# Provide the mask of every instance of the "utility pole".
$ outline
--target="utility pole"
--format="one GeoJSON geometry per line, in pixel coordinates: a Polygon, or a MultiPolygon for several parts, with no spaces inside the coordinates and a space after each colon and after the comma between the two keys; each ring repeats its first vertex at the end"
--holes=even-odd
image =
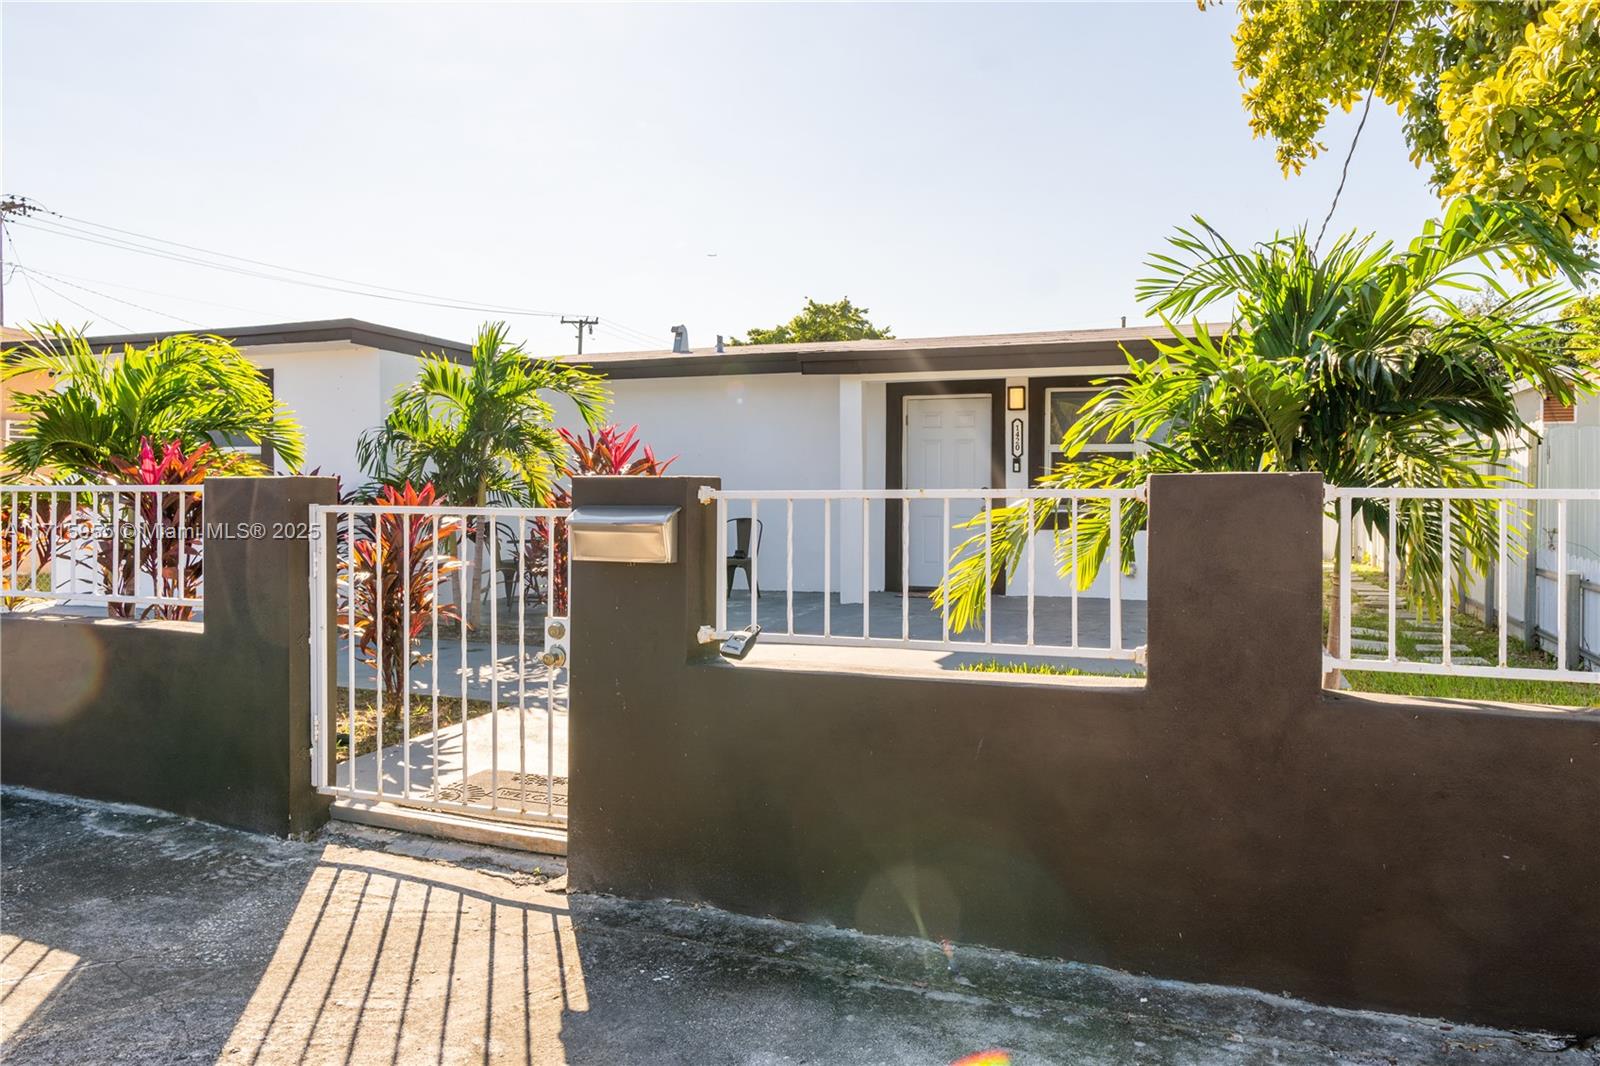
{"type": "Polygon", "coordinates": [[[577,338],[577,354],[581,355],[583,351],[584,328],[587,327],[590,335],[593,336],[593,328],[598,322],[598,317],[586,317],[568,318],[564,316],[559,320],[563,324],[576,326],[577,338]]]}
{"type": "MultiPolygon", "coordinates": [[[[22,196],[0,195],[0,275],[3,275],[5,238],[4,227],[5,220],[13,215],[25,217],[41,209],[37,204],[22,196]]],[[[0,326],[4,325],[4,294],[3,285],[0,285],[0,326]]]]}

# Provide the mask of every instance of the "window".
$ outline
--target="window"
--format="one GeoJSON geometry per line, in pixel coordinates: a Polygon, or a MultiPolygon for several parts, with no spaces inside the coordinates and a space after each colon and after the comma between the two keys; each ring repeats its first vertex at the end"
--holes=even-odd
{"type": "MultiPolygon", "coordinates": [[[[1065,432],[1077,419],[1079,411],[1100,390],[1088,388],[1084,389],[1047,389],[1045,396],[1045,418],[1044,457],[1046,470],[1053,469],[1062,459],[1060,447],[1065,432]]],[[[1134,454],[1138,446],[1129,437],[1123,434],[1114,440],[1109,440],[1098,434],[1078,452],[1077,460],[1091,459],[1095,454],[1134,454]]]]}
{"type": "MultiPolygon", "coordinates": [[[[250,455],[258,459],[269,472],[274,471],[274,453],[270,447],[261,445],[246,437],[227,434],[216,434],[214,442],[217,450],[250,455]]],[[[260,372],[270,390],[275,393],[274,370],[263,367],[260,372]]]]}
{"type": "Polygon", "coordinates": [[[0,435],[0,444],[9,444],[24,438],[28,433],[29,420],[25,418],[8,418],[3,421],[3,435],[0,435]]]}

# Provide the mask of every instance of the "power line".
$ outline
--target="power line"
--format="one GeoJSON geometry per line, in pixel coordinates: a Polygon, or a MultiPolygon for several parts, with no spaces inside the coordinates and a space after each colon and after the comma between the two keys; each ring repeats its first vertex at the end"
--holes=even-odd
{"type": "Polygon", "coordinates": [[[202,324],[193,320],[128,300],[81,285],[49,272],[18,265],[24,274],[46,277],[59,283],[78,290],[131,307],[184,323],[199,328],[204,328],[202,324]]]}
{"type": "MultiPolygon", "coordinates": [[[[455,303],[477,305],[474,301],[388,286],[277,264],[140,233],[56,212],[48,212],[56,217],[93,228],[188,250],[210,256],[236,261],[280,271],[409,296],[455,303]]],[[[485,309],[498,310],[536,317],[560,317],[560,312],[520,308],[499,309],[485,306],[485,309]]]]}
{"type": "Polygon", "coordinates": [[[600,324],[601,330],[607,330],[619,338],[631,344],[643,344],[647,346],[661,347],[661,343],[657,335],[648,332],[611,319],[602,318],[600,324]]]}
{"type": "Polygon", "coordinates": [[[583,351],[583,339],[585,326],[592,337],[594,327],[598,322],[598,318],[581,316],[574,318],[570,318],[563,316],[560,320],[561,324],[575,326],[577,339],[577,354],[581,355],[583,351]]]}
{"type": "Polygon", "coordinates": [[[128,291],[170,298],[191,303],[224,308],[249,314],[270,316],[271,312],[251,307],[217,301],[191,295],[144,288],[130,285],[125,282],[58,271],[44,271],[34,266],[29,269],[63,281],[72,280],[97,284],[128,291]]]}
{"type": "MultiPolygon", "coordinates": [[[[5,231],[6,220],[13,216],[26,217],[44,209],[35,202],[20,196],[6,195],[0,198],[0,231],[4,231],[8,240],[10,231],[5,231]]],[[[0,326],[4,325],[4,307],[3,284],[0,284],[0,326]]],[[[0,246],[0,266],[3,266],[3,246],[0,246]]],[[[11,248],[15,254],[14,242],[11,248]]],[[[32,294],[32,289],[30,284],[30,294],[32,294]]],[[[37,300],[35,299],[37,313],[37,300]]]]}
{"type": "Polygon", "coordinates": [[[98,312],[77,300],[53,288],[42,280],[38,280],[39,285],[47,291],[93,316],[104,319],[125,332],[131,332],[131,328],[124,323],[98,312]]]}
{"type": "Polygon", "coordinates": [[[33,230],[115,249],[248,277],[397,303],[520,317],[560,317],[557,313],[430,298],[399,296],[267,273],[146,246],[121,238],[105,237],[58,223],[31,220],[23,227],[33,230]]]}
{"type": "Polygon", "coordinates": [[[1317,250],[1336,208],[1347,178],[1351,161],[1367,119],[1376,87],[1381,79],[1402,0],[1394,0],[1388,25],[1375,67],[1373,77],[1367,92],[1360,120],[1354,134],[1342,168],[1340,180],[1313,247],[1313,255],[1317,250]]]}
{"type": "MultiPolygon", "coordinates": [[[[513,317],[557,318],[572,326],[578,324],[560,312],[514,306],[505,306],[356,280],[206,248],[53,211],[29,204],[51,218],[29,218],[22,227],[69,239],[121,251],[255,279],[392,302],[513,317]]],[[[659,346],[655,335],[622,323],[593,316],[579,316],[592,332],[596,324],[610,331],[626,343],[659,346]]],[[[188,320],[106,294],[97,295],[182,321],[188,320]]],[[[101,282],[134,291],[142,291],[118,282],[101,282]]],[[[66,278],[36,271],[67,285],[66,278]]],[[[152,293],[185,299],[173,294],[152,293]]],[[[95,290],[76,286],[91,293],[95,290]]]]}
{"type": "MultiPolygon", "coordinates": [[[[44,319],[44,314],[31,280],[25,272],[22,276],[32,301],[37,319],[44,319]]],[[[20,258],[18,254],[10,231],[0,225],[0,230],[3,230],[4,242],[10,245],[14,261],[13,268],[13,277],[17,268],[21,266],[20,258]]],[[[3,292],[3,286],[0,286],[0,292],[3,292]]]]}

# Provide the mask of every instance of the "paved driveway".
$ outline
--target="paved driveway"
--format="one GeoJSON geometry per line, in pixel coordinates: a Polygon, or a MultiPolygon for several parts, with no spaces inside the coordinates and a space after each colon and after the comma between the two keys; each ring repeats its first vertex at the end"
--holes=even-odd
{"type": "Polygon", "coordinates": [[[949,958],[935,944],[725,915],[717,910],[566,894],[562,867],[528,858],[346,826],[307,844],[252,836],[137,809],[62,804],[12,790],[2,798],[6,842],[0,879],[0,1053],[6,1062],[39,1066],[184,1063],[269,1064],[583,1063],[588,1064],[941,1064],[984,1049],[1006,1048],[1013,1063],[1115,1064],[1538,1063],[1544,1066],[1593,1066],[1593,1057],[1559,1040],[1393,1017],[1318,1009],[1278,997],[1144,980],[1096,968],[1039,962],[977,949],[954,948],[949,958]]]}

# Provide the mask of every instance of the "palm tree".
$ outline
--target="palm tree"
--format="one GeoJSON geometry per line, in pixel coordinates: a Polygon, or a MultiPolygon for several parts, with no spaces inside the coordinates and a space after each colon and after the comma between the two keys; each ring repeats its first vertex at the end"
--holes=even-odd
{"type": "MultiPolygon", "coordinates": [[[[1331,485],[1489,487],[1510,482],[1502,452],[1533,431],[1516,410],[1514,387],[1525,381],[1563,402],[1594,387],[1564,323],[1551,317],[1571,295],[1552,282],[1510,293],[1490,268],[1552,266],[1577,285],[1593,266],[1532,212],[1515,205],[1483,205],[1461,200],[1403,250],[1350,233],[1319,256],[1303,230],[1239,251],[1202,220],[1170,240],[1172,252],[1153,256],[1137,294],[1173,333],[1149,363],[1129,357],[1125,377],[1107,381],[1063,438],[1063,462],[1038,482],[1044,488],[1137,487],[1153,473],[1213,471],[1321,471],[1331,485]],[[1217,337],[1198,324],[1186,331],[1172,323],[1224,298],[1235,301],[1232,322],[1217,337]],[[1139,454],[1078,456],[1086,443],[1125,436],[1149,443],[1139,454]],[[1450,296],[1465,289],[1490,294],[1463,306],[1450,296]]],[[[962,629],[981,619],[987,586],[1002,569],[1015,573],[1031,530],[1055,516],[1054,503],[1044,499],[993,510],[993,573],[985,567],[981,532],[958,548],[933,603],[950,602],[952,625],[962,629]]],[[[1414,599],[1426,608],[1440,585],[1439,508],[1415,505],[1396,515],[1396,547],[1414,599]]],[[[1109,508],[1084,500],[1077,523],[1052,533],[1058,565],[1065,575],[1077,550],[1079,587],[1092,583],[1110,546],[1109,508]]],[[[1493,507],[1457,504],[1452,512],[1459,573],[1485,565],[1497,543],[1493,507]]],[[[1146,516],[1143,503],[1125,507],[1119,556],[1125,566],[1146,516]]],[[[1355,513],[1374,533],[1388,530],[1388,507],[1383,499],[1363,499],[1355,513]]],[[[1334,625],[1329,648],[1338,654],[1334,625]]]]}
{"type": "MultiPolygon", "coordinates": [[[[15,408],[30,418],[28,435],[4,447],[0,460],[24,476],[48,467],[58,480],[83,482],[120,461],[138,456],[144,438],[188,452],[227,439],[245,439],[271,448],[291,470],[299,467],[303,458],[303,435],[257,369],[222,337],[183,334],[167,337],[141,349],[125,345],[121,353],[95,352],[82,334],[56,323],[34,329],[34,337],[0,357],[0,378],[9,379],[41,371],[54,378],[55,388],[14,395],[15,408]]],[[[264,472],[258,461],[230,462],[230,473],[264,472]]]]}
{"type": "MultiPolygon", "coordinates": [[[[434,353],[424,360],[417,378],[398,392],[383,425],[362,435],[357,446],[358,461],[376,486],[433,483],[442,502],[464,507],[545,505],[565,465],[568,447],[555,425],[556,412],[545,396],[560,395],[571,401],[588,427],[600,423],[608,396],[601,379],[584,368],[531,357],[520,344],[508,343],[505,323],[489,323],[480,328],[466,366],[434,353]]],[[[482,522],[468,523],[467,535],[473,539],[478,592],[470,605],[473,623],[484,588],[482,559],[485,543],[482,522]]]]}

